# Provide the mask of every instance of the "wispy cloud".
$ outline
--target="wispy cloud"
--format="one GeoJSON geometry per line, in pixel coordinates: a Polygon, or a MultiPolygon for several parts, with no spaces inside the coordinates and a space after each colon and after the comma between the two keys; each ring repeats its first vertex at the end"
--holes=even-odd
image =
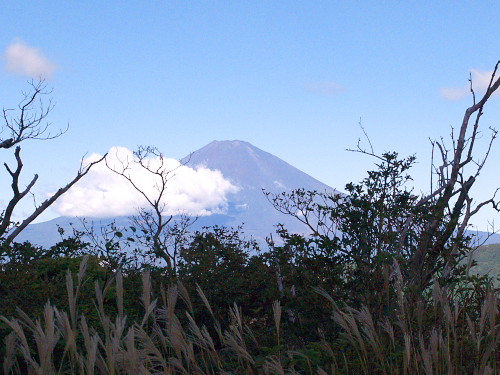
{"type": "MultiPolygon", "coordinates": [[[[97,165],[77,184],[58,201],[55,208],[56,212],[65,216],[109,217],[135,214],[140,207],[148,207],[146,200],[131,185],[126,179],[109,170],[105,164],[101,163],[97,165]]],[[[195,169],[185,166],[180,166],[179,160],[171,159],[163,160],[169,171],[177,168],[174,175],[168,183],[166,194],[162,202],[165,203],[164,215],[174,215],[181,212],[192,215],[207,215],[223,212],[227,207],[227,194],[235,192],[239,189],[223,177],[222,172],[200,167],[195,169]]],[[[137,185],[151,197],[156,197],[158,193],[155,187],[155,176],[131,162],[129,173],[137,185]]],[[[112,147],[108,154],[108,164],[119,166],[125,160],[134,161],[134,154],[125,147],[112,147]]],[[[145,162],[153,165],[160,162],[155,158],[151,158],[145,162]]],[[[98,154],[90,155],[86,162],[97,159],[98,154]]]]}
{"type": "Polygon", "coordinates": [[[345,90],[343,86],[335,82],[330,81],[326,82],[308,82],[304,83],[304,89],[307,91],[318,94],[327,95],[334,95],[339,93],[345,90]]]}
{"type": "MultiPolygon", "coordinates": [[[[471,69],[472,87],[476,93],[480,93],[485,92],[490,82],[493,71],[482,71],[475,69],[471,69]]],[[[461,87],[443,87],[440,89],[440,93],[443,98],[450,100],[459,100],[465,97],[470,94],[470,83],[461,87]]]]}
{"type": "Polygon", "coordinates": [[[8,72],[23,76],[28,76],[34,78],[45,78],[50,79],[53,75],[57,68],[57,66],[43,55],[40,49],[27,45],[23,40],[16,39],[7,47],[4,54],[6,63],[5,68],[8,72]]]}

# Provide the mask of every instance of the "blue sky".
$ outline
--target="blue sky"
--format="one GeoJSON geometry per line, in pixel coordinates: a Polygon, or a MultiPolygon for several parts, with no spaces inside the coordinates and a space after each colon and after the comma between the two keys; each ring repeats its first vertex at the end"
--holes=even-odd
{"type": "MultiPolygon", "coordinates": [[[[30,73],[8,67],[8,51],[14,44],[32,48],[45,59],[48,81],[57,105],[49,118],[55,127],[71,126],[64,136],[54,141],[27,143],[23,148],[27,173],[39,172],[41,177],[36,192],[40,194],[55,188],[73,175],[84,153],[104,153],[115,145],[133,149],[140,144],[157,146],[169,157],[180,158],[214,140],[235,139],[244,140],[274,154],[332,187],[342,188],[348,181],[359,181],[373,165],[374,159],[344,151],[355,146],[362,133],[358,125],[360,118],[377,152],[394,149],[404,155],[416,154],[419,162],[414,171],[416,190],[428,190],[430,154],[429,138],[448,137],[452,126],[458,126],[471,97],[459,95],[467,83],[469,72],[473,71],[476,78],[491,70],[499,56],[499,1],[469,1],[142,1],[121,2],[103,1],[15,1],[2,4],[0,42],[0,105],[7,107],[17,104],[30,73]]],[[[486,199],[500,183],[498,169],[500,150],[497,141],[476,192],[477,199],[486,199]]],[[[499,128],[498,95],[486,109],[482,124],[499,128]]],[[[487,220],[495,218],[493,211],[485,210],[476,221],[484,230],[487,220]]]]}

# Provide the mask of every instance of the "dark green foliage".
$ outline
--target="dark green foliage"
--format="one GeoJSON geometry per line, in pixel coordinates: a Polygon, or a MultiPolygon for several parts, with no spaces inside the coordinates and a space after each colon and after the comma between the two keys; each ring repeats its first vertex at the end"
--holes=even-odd
{"type": "MultiPolygon", "coordinates": [[[[229,308],[236,304],[241,307],[246,315],[255,320],[256,325],[263,323],[262,318],[267,325],[265,314],[271,309],[272,302],[279,297],[271,268],[257,255],[258,245],[252,240],[242,239],[241,229],[233,230],[221,227],[215,227],[211,229],[207,228],[203,231],[195,232],[189,245],[181,251],[178,269],[178,279],[190,290],[194,291],[197,287],[201,288],[212,305],[215,316],[222,321],[228,321],[229,317],[227,313],[229,308]]],[[[198,318],[212,320],[207,316],[203,318],[206,311],[201,300],[194,298],[199,304],[195,311],[198,318]]]]}
{"type": "Polygon", "coordinates": [[[275,207],[282,212],[294,216],[308,225],[312,233],[307,237],[288,233],[283,227],[279,232],[285,244],[274,248],[274,253],[279,254],[278,259],[288,253],[289,264],[293,264],[294,274],[310,272],[317,277],[315,281],[303,284],[327,288],[338,301],[354,307],[364,305],[387,312],[391,310],[390,282],[393,262],[397,260],[406,282],[408,290],[417,300],[433,282],[451,283],[465,273],[464,267],[457,267],[469,250],[468,239],[459,233],[447,233],[451,217],[445,214],[437,218],[435,212],[436,199],[424,199],[412,193],[406,184],[411,179],[407,172],[415,161],[414,157],[399,159],[396,153],[382,154],[378,170],[369,172],[367,177],[359,184],[350,183],[346,187],[347,195],[329,194],[299,190],[268,197],[275,207]],[[439,220],[431,238],[428,232],[429,226],[439,220]],[[422,247],[427,244],[430,248],[422,252],[422,247]],[[310,271],[298,271],[303,267],[310,271]],[[449,273],[444,277],[445,268],[449,273]]]}
{"type": "Polygon", "coordinates": [[[249,251],[255,251],[257,246],[254,242],[241,240],[239,231],[235,231],[224,228],[216,227],[212,229],[194,233],[191,243],[181,251],[178,276],[187,285],[193,286],[197,284],[206,291],[207,295],[214,304],[224,309],[235,302],[239,304],[248,297],[251,292],[248,288],[248,281],[252,279],[249,273],[249,251]]]}

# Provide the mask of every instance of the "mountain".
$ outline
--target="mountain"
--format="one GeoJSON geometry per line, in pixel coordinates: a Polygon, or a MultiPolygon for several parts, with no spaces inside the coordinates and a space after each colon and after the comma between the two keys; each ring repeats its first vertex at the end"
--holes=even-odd
{"type": "Polygon", "coordinates": [[[334,189],[310,176],[275,156],[258,148],[247,142],[236,140],[232,141],[214,141],[182,160],[190,167],[204,166],[208,168],[218,170],[235,185],[239,188],[239,192],[228,195],[229,209],[226,215],[226,225],[235,226],[244,223],[245,232],[261,239],[273,232],[275,224],[282,223],[292,232],[305,232],[306,228],[295,219],[282,214],[276,211],[264,195],[263,190],[275,193],[301,188],[320,191],[334,191],[334,189]]]}
{"type": "MultiPolygon", "coordinates": [[[[310,176],[275,156],[258,148],[247,142],[236,140],[232,141],[214,141],[184,158],[182,162],[191,167],[203,166],[211,169],[218,170],[235,185],[239,188],[238,193],[231,193],[227,196],[228,200],[228,210],[223,214],[218,214],[200,217],[192,229],[199,229],[204,226],[222,225],[230,227],[236,227],[243,225],[245,233],[262,242],[271,234],[275,232],[275,226],[279,223],[284,224],[291,232],[302,233],[307,232],[307,228],[297,220],[276,211],[269,202],[263,193],[262,189],[275,193],[301,188],[320,191],[334,191],[334,189],[310,176]]],[[[76,229],[83,229],[78,218],[60,217],[50,221],[31,225],[18,237],[18,241],[29,240],[34,243],[44,246],[49,246],[61,239],[56,228],[59,226],[67,231],[72,223],[76,229]]],[[[128,221],[126,217],[97,219],[97,223],[107,224],[114,220],[120,225],[127,225],[128,221]]]]}

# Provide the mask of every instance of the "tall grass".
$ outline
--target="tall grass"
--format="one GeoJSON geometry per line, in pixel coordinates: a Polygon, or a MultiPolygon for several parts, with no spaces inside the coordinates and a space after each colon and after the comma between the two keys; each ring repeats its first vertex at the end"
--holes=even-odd
{"type": "Polygon", "coordinates": [[[162,293],[161,302],[153,297],[150,276],[146,271],[143,275],[143,288],[140,302],[143,308],[143,316],[139,321],[128,322],[123,307],[123,279],[120,273],[105,286],[95,285],[95,307],[99,323],[95,326],[89,326],[86,316],[78,314],[78,299],[88,259],[86,258],[82,263],[74,285],[74,278],[68,271],[66,286],[68,298],[69,314],[47,303],[44,310],[43,318],[34,320],[19,309],[17,318],[0,317],[11,330],[6,340],[6,353],[3,362],[3,371],[7,374],[124,374],[254,374],[260,368],[266,373],[273,374],[281,368],[279,356],[270,356],[262,362],[248,349],[257,345],[256,339],[245,324],[240,308],[235,305],[230,309],[230,325],[223,330],[203,292],[198,288],[199,294],[213,320],[212,327],[199,326],[193,316],[192,303],[183,285],[172,286],[162,293]],[[113,285],[116,292],[116,308],[113,313],[107,312],[105,297],[113,285]],[[179,297],[187,308],[179,312],[177,306],[179,297]]]}
{"type": "Polygon", "coordinates": [[[288,348],[283,338],[282,307],[278,300],[272,306],[274,347],[263,347],[247,323],[239,306],[233,305],[229,310],[229,324],[224,324],[217,319],[207,298],[199,286],[196,290],[210,319],[210,324],[200,325],[197,321],[189,294],[182,283],[163,289],[158,298],[153,295],[150,274],[145,272],[142,278],[142,294],[138,302],[142,305],[142,316],[134,321],[129,320],[124,309],[124,295],[123,278],[120,272],[105,285],[95,284],[94,302],[97,319],[87,317],[79,312],[80,288],[86,282],[85,275],[88,258],[84,258],[76,278],[68,272],[66,280],[69,311],[62,311],[47,302],[42,317],[34,319],[19,309],[16,317],[0,317],[11,331],[5,342],[6,348],[2,371],[7,374],[299,374],[491,374],[500,372],[499,353],[500,330],[499,299],[493,292],[488,292],[477,314],[471,315],[465,307],[454,301],[445,288],[435,285],[427,303],[411,304],[404,295],[401,278],[395,285],[398,301],[397,310],[383,321],[376,321],[367,307],[356,309],[348,307],[339,308],[327,292],[319,291],[332,303],[332,317],[339,327],[341,333],[336,340],[322,340],[315,345],[302,348],[288,348]],[[115,305],[110,307],[108,299],[112,293],[115,305]]]}
{"type": "Polygon", "coordinates": [[[487,290],[477,312],[458,299],[452,297],[447,288],[441,286],[437,283],[433,284],[429,299],[423,299],[417,302],[408,300],[403,290],[403,281],[399,268],[395,262],[397,282],[395,284],[397,300],[397,308],[390,318],[375,322],[371,313],[366,307],[355,309],[348,307],[340,309],[326,292],[320,291],[333,305],[333,320],[342,327],[342,335],[348,344],[345,348],[351,357],[344,368],[348,373],[384,374],[500,374],[500,300],[492,288],[487,290]]]}

